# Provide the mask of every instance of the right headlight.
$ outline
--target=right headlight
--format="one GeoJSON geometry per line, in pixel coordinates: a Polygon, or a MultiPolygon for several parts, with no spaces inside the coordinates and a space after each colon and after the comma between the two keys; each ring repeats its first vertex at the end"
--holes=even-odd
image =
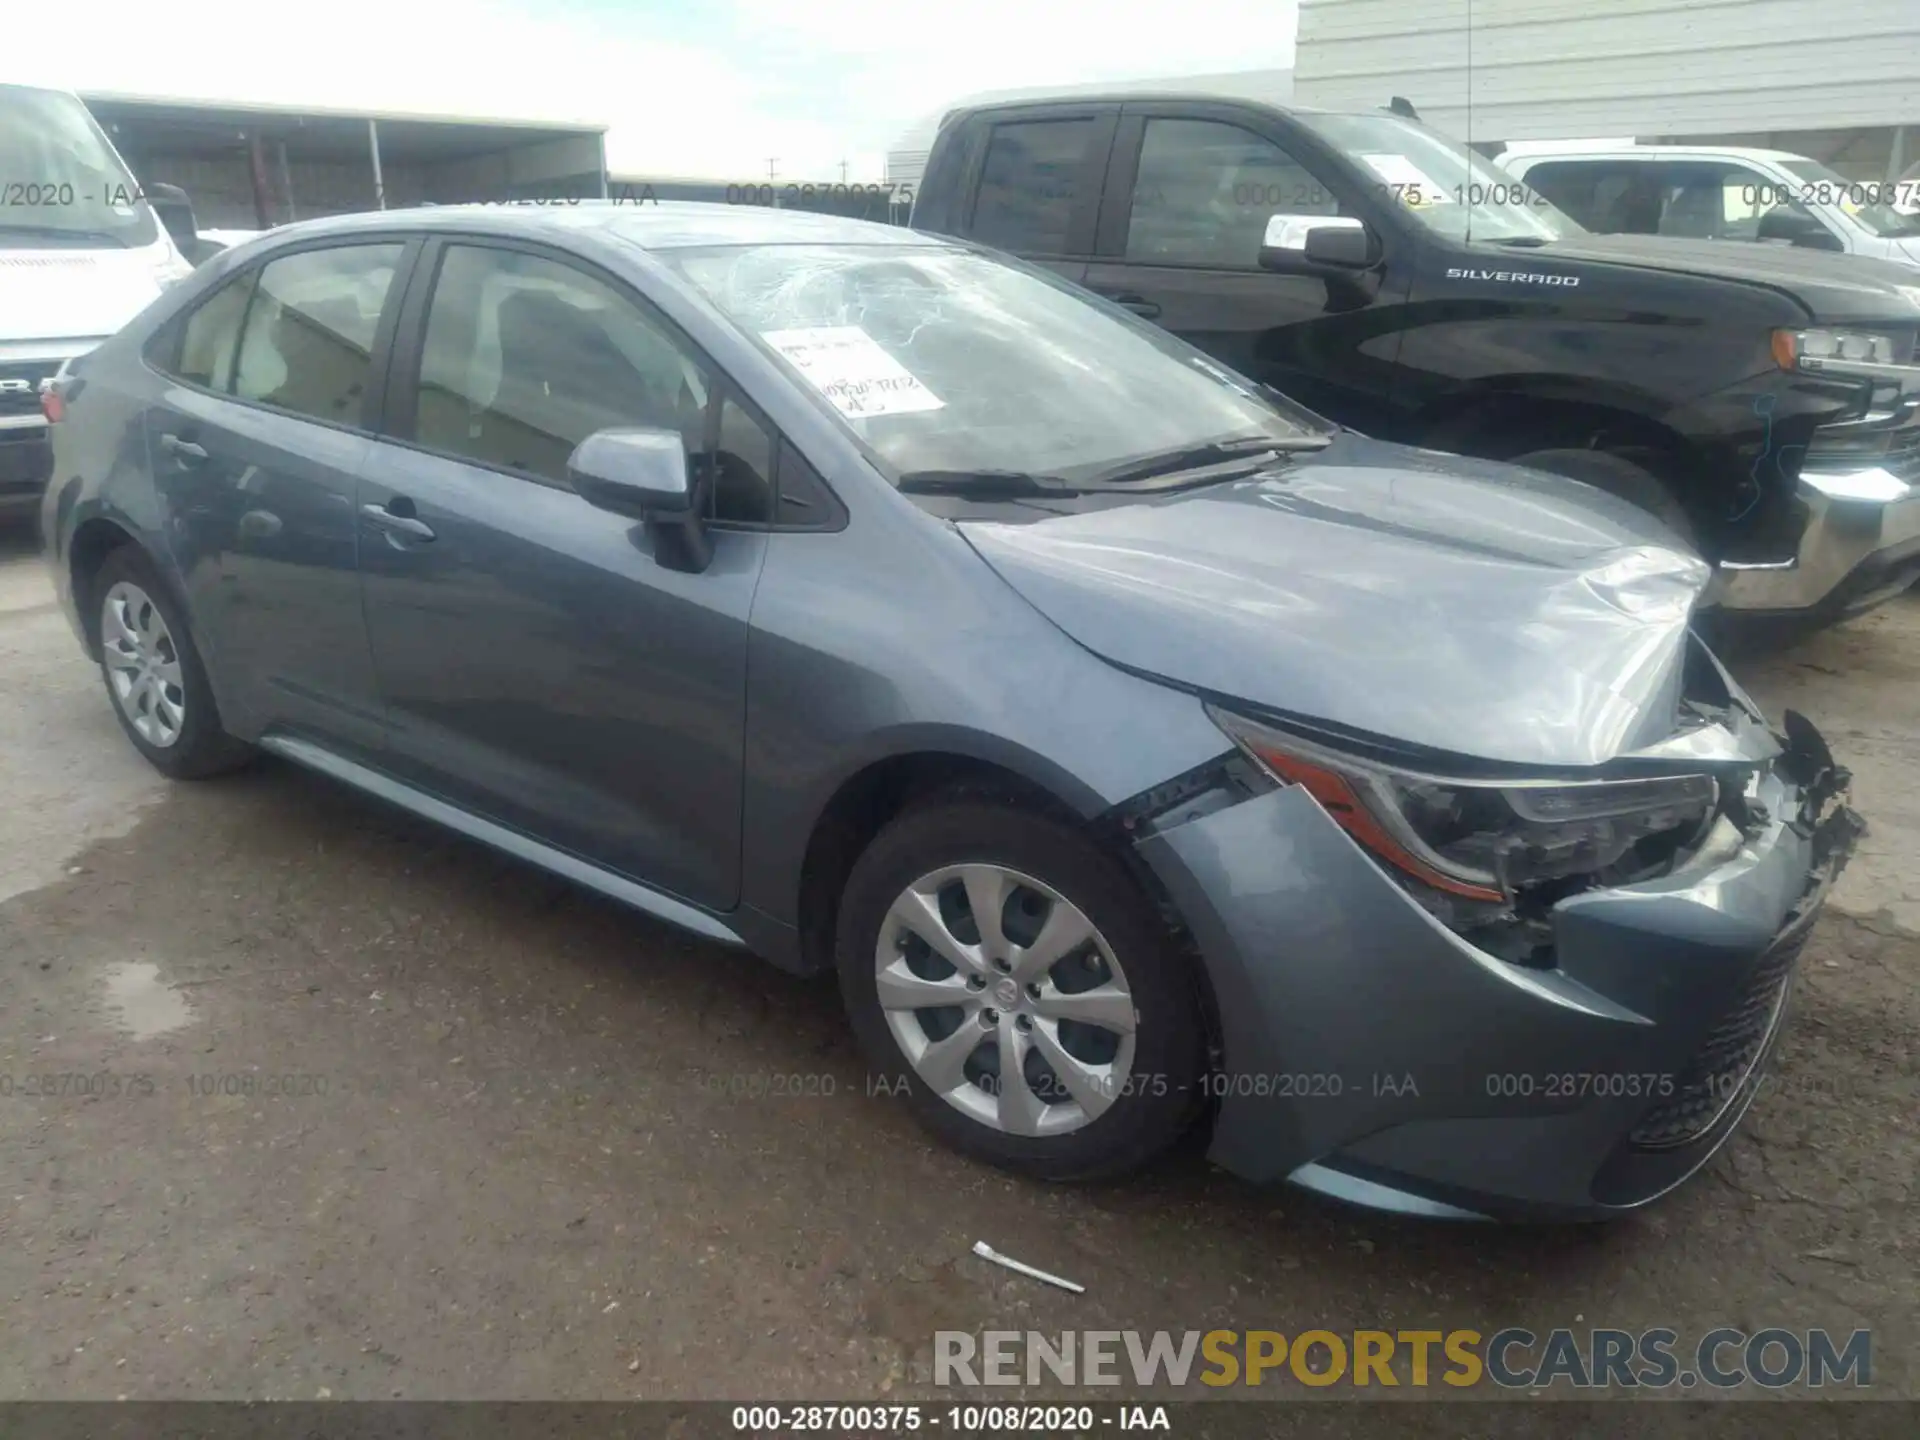
{"type": "Polygon", "coordinates": [[[1517,888],[1534,883],[1592,874],[1617,864],[1642,845],[1697,835],[1718,809],[1718,782],[1705,773],[1591,782],[1463,779],[1420,773],[1346,755],[1212,705],[1208,713],[1251,759],[1278,782],[1302,786],[1360,845],[1388,864],[1441,891],[1480,902],[1509,903],[1517,888]]]}
{"type": "Polygon", "coordinates": [[[1892,336],[1869,332],[1822,328],[1800,330],[1776,329],[1772,335],[1772,353],[1781,369],[1819,369],[1828,362],[1845,362],[1891,366],[1901,362],[1892,336]]]}

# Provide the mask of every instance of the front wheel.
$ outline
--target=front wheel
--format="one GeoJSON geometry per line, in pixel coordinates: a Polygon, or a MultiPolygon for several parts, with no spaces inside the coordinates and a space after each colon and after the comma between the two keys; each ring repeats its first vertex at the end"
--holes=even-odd
{"type": "Polygon", "coordinates": [[[1071,825],[984,799],[960,797],[911,810],[884,829],[854,866],[841,905],[836,949],[841,986],[853,1028],[870,1063],[905,1096],[921,1122],[956,1149],[1005,1168],[1046,1179],[1081,1180],[1116,1175],[1143,1165],[1173,1144],[1197,1113],[1206,1046],[1195,977],[1155,912],[1122,866],[1071,825]]]}

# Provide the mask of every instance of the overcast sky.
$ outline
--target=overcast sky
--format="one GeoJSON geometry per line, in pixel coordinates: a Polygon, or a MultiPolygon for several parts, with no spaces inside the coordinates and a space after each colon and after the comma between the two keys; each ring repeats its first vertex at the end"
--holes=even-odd
{"type": "Polygon", "coordinates": [[[765,179],[772,156],[780,178],[837,178],[843,160],[852,179],[879,179],[885,150],[912,122],[962,96],[989,89],[1291,66],[1296,22],[1295,0],[879,0],[544,0],[540,3],[345,0],[281,9],[257,0],[201,0],[184,7],[95,0],[59,45],[12,44],[1,79],[84,90],[346,108],[607,123],[609,165],[614,171],[765,179]]]}

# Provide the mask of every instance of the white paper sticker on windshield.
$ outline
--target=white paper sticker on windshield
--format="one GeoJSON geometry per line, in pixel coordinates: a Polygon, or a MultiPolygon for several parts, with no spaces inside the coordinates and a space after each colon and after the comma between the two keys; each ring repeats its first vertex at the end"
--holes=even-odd
{"type": "Polygon", "coordinates": [[[845,415],[855,418],[936,410],[945,404],[859,326],[791,328],[763,333],[761,337],[782,354],[845,415]]]}
{"type": "Polygon", "coordinates": [[[1417,207],[1429,205],[1452,203],[1452,197],[1445,188],[1406,156],[1390,153],[1368,153],[1359,156],[1394,193],[1394,197],[1402,203],[1417,207]]]}

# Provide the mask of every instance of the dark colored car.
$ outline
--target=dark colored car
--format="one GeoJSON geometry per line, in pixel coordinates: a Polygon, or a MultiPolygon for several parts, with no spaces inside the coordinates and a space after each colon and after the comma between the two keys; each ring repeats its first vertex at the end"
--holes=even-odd
{"type": "Polygon", "coordinates": [[[954,111],[942,123],[914,204],[913,225],[1018,253],[1153,320],[1240,371],[1347,425],[1393,441],[1547,469],[1610,490],[1659,516],[1718,568],[1710,601],[1723,610],[1828,618],[1859,612],[1907,588],[1920,570],[1920,278],[1896,263],[1796,249],[1586,232],[1534,189],[1402,113],[1328,113],[1212,97],[1171,95],[1029,101],[954,111]]]}
{"type": "Polygon", "coordinates": [[[1338,431],[1155,328],[1043,272],[955,242],[828,217],[669,206],[394,212],[299,224],[216,259],[62,378],[44,523],[55,584],[133,745],[168,775],[207,776],[267,749],[706,936],[805,974],[837,969],[854,1034],[931,1128],[967,1152],[1041,1177],[1090,1177],[1139,1165],[1206,1114],[1216,1159],[1240,1173],[1427,1214],[1597,1215],[1641,1204],[1694,1172],[1736,1126],[1782,1020],[1799,947],[1853,841],[1842,773],[1797,716],[1776,736],[1687,626],[1708,569],[1641,510],[1559,477],[1403,449],[1338,431]]]}

